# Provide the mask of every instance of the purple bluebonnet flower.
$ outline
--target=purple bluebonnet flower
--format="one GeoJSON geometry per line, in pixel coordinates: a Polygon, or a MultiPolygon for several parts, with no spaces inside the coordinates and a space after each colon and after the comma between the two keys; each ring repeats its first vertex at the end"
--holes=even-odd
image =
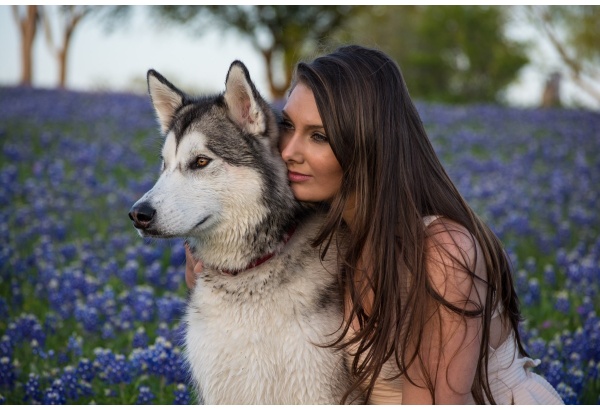
{"type": "Polygon", "coordinates": [[[178,383],[180,384],[177,384],[174,391],[175,391],[175,395],[173,404],[176,405],[187,405],[191,404],[190,401],[190,395],[189,393],[186,385],[182,383],[178,383]]]}
{"type": "Polygon", "coordinates": [[[148,386],[140,386],[139,389],[139,393],[135,404],[142,405],[152,404],[152,402],[155,398],[155,396],[152,392],[148,386]]]}
{"type": "Polygon", "coordinates": [[[5,387],[11,389],[14,387],[16,380],[16,370],[11,358],[5,356],[0,358],[0,386],[5,387]]]}
{"type": "Polygon", "coordinates": [[[173,328],[172,333],[172,338],[174,345],[182,347],[185,346],[185,340],[187,329],[187,324],[184,320],[180,320],[177,325],[177,326],[173,328]]]}
{"type": "Polygon", "coordinates": [[[42,405],[63,405],[67,403],[66,397],[64,393],[64,390],[61,379],[56,379],[52,384],[52,386],[46,389],[43,394],[42,401],[42,405]]]}
{"type": "Polygon", "coordinates": [[[119,271],[119,276],[125,285],[131,287],[135,286],[137,283],[137,275],[140,268],[139,264],[136,260],[128,259],[124,267],[119,271]]]}
{"type": "Polygon", "coordinates": [[[544,374],[547,381],[556,388],[560,382],[564,380],[565,375],[564,374],[563,365],[559,360],[554,360],[549,363],[548,369],[544,374]]]}
{"type": "Polygon", "coordinates": [[[129,383],[131,380],[131,368],[124,355],[120,354],[115,354],[109,349],[96,348],[94,351],[96,357],[93,364],[100,378],[110,384],[129,383]]]}
{"type": "Polygon", "coordinates": [[[130,360],[137,372],[143,371],[149,374],[154,375],[164,376],[168,383],[173,383],[184,382],[188,375],[188,368],[178,347],[174,348],[170,342],[160,337],[157,337],[154,344],[144,349],[137,349],[133,351],[130,360]]]}
{"type": "Polygon", "coordinates": [[[566,372],[566,376],[569,384],[577,396],[581,394],[584,384],[584,372],[578,367],[574,366],[570,366],[568,371],[566,372]]]}
{"type": "Polygon", "coordinates": [[[71,366],[66,366],[63,370],[63,372],[60,378],[64,391],[65,397],[68,399],[78,399],[78,390],[79,384],[77,378],[77,373],[75,368],[71,366]]]}
{"type": "Polygon", "coordinates": [[[165,288],[170,291],[176,291],[180,286],[183,281],[184,276],[181,268],[176,269],[175,267],[169,266],[166,271],[166,281],[165,288]]]}
{"type": "Polygon", "coordinates": [[[84,381],[89,382],[95,377],[96,371],[93,362],[88,359],[84,357],[79,360],[76,371],[77,378],[84,381]]]}
{"type": "Polygon", "coordinates": [[[161,265],[159,261],[155,261],[147,266],[144,273],[145,275],[145,282],[155,287],[159,288],[165,285],[165,282],[163,272],[161,265]]]}
{"type": "Polygon", "coordinates": [[[0,339],[0,357],[12,357],[14,344],[12,342],[10,336],[6,335],[3,335],[0,339]]]}
{"type": "Polygon", "coordinates": [[[135,314],[135,319],[144,322],[148,322],[154,319],[155,313],[154,292],[153,288],[146,286],[136,286],[130,294],[130,302],[135,314]]]}
{"type": "Polygon", "coordinates": [[[31,404],[40,404],[42,397],[42,392],[40,388],[39,376],[30,372],[28,380],[25,385],[25,394],[24,401],[31,404]]]}
{"type": "Polygon", "coordinates": [[[180,319],[183,314],[185,310],[186,304],[185,300],[177,296],[171,295],[169,294],[162,297],[158,298],[156,302],[158,317],[161,322],[171,322],[174,320],[180,319]]]}
{"type": "Polygon", "coordinates": [[[100,321],[101,319],[100,315],[98,311],[95,307],[91,307],[84,303],[78,302],[76,305],[74,312],[74,315],[76,319],[83,327],[87,332],[93,333],[97,333],[101,325],[100,321]]]}
{"type": "Polygon", "coordinates": [[[28,341],[33,339],[37,340],[39,344],[43,346],[45,344],[46,336],[41,325],[36,317],[31,314],[23,314],[18,317],[16,321],[9,323],[6,333],[10,338],[11,342],[15,345],[24,341],[28,341]]]}
{"type": "Polygon", "coordinates": [[[185,266],[185,248],[182,241],[176,241],[171,248],[171,252],[170,265],[176,268],[180,268],[185,266]]]}
{"type": "Polygon", "coordinates": [[[157,337],[161,337],[168,341],[172,342],[171,331],[169,328],[168,324],[164,322],[160,322],[157,328],[156,333],[157,337]]]}
{"type": "Polygon", "coordinates": [[[145,329],[143,327],[139,327],[136,331],[133,338],[133,347],[136,348],[143,348],[147,346],[149,341],[148,336],[145,329]]]}
{"type": "MultiPolygon", "coordinates": [[[[0,317],[6,318],[9,317],[9,309],[8,304],[5,298],[0,296],[0,317]]],[[[2,263],[1,260],[0,263],[2,263]]]]}
{"type": "Polygon", "coordinates": [[[115,336],[115,331],[113,326],[111,323],[107,322],[103,324],[101,335],[104,340],[114,339],[116,335],[115,336]]]}
{"type": "Polygon", "coordinates": [[[595,311],[595,307],[591,297],[586,295],[583,299],[582,303],[576,309],[579,314],[584,318],[588,316],[591,313],[595,311]]]}
{"type": "Polygon", "coordinates": [[[67,350],[73,354],[74,356],[78,357],[82,355],[82,339],[81,337],[74,334],[69,337],[67,344],[67,350]]]}
{"type": "Polygon", "coordinates": [[[142,258],[142,260],[146,266],[151,266],[157,262],[160,267],[160,260],[162,256],[162,252],[160,248],[156,246],[145,246],[141,247],[140,251],[142,258]]]}
{"type": "Polygon", "coordinates": [[[51,333],[49,334],[55,333],[58,327],[59,318],[56,314],[52,312],[48,312],[45,318],[43,327],[43,331],[46,333],[51,333]]]}
{"type": "Polygon", "coordinates": [[[575,405],[579,404],[578,398],[574,390],[570,386],[563,382],[560,382],[556,387],[557,392],[561,397],[563,401],[566,405],[575,405]]]}
{"type": "Polygon", "coordinates": [[[569,314],[571,305],[570,306],[569,296],[568,292],[565,290],[560,291],[556,292],[555,297],[555,301],[554,306],[556,310],[564,314],[569,314]]]}

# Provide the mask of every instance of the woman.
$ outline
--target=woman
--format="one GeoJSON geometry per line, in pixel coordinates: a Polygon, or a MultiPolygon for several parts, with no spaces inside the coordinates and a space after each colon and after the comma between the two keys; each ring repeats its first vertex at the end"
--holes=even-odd
{"type": "MultiPolygon", "coordinates": [[[[297,200],[326,204],[327,218],[314,244],[326,251],[331,238],[343,229],[349,229],[348,249],[340,262],[340,278],[345,294],[344,333],[334,345],[350,352],[350,367],[357,377],[353,389],[363,389],[369,403],[438,404],[481,403],[561,403],[559,396],[546,381],[528,370],[537,363],[526,357],[518,332],[520,314],[509,263],[500,242],[467,205],[447,175],[432,148],[397,65],[382,52],[358,46],[347,46],[307,63],[298,63],[289,98],[282,112],[281,154],[288,167],[290,184],[297,200]]],[[[202,268],[188,253],[186,275],[188,286],[193,286],[195,273],[202,268]]]]}

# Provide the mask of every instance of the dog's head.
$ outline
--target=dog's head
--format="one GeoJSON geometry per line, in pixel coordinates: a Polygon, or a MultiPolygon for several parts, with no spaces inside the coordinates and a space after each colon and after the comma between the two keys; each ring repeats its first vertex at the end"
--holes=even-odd
{"type": "Polygon", "coordinates": [[[140,235],[148,237],[186,237],[197,238],[205,244],[212,241],[230,241],[234,247],[235,237],[254,237],[263,235],[258,231],[279,228],[272,226],[264,228],[265,224],[286,224],[279,219],[289,220],[295,202],[287,180],[285,166],[277,149],[278,127],[276,115],[257,91],[243,62],[234,61],[226,77],[226,90],[222,94],[195,98],[189,97],[154,70],[148,71],[148,88],[161,130],[165,137],[162,153],[162,166],[159,178],[153,188],[134,204],[129,214],[140,235]]]}

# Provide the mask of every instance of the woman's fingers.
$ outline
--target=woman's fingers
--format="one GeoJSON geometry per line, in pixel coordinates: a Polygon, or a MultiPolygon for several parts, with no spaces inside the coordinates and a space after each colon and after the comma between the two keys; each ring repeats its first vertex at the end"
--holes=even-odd
{"type": "Polygon", "coordinates": [[[203,266],[201,262],[195,260],[187,243],[185,243],[186,264],[185,277],[186,284],[189,289],[193,289],[195,285],[196,278],[196,274],[201,272],[203,266]]]}

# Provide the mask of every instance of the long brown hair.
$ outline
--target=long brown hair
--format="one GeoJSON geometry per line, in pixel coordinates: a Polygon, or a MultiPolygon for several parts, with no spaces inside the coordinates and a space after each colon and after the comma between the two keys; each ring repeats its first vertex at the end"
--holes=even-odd
{"type": "MultiPolygon", "coordinates": [[[[344,228],[342,213],[349,201],[353,200],[356,212],[350,234],[345,242],[347,249],[340,260],[340,281],[350,305],[345,307],[345,322],[342,335],[331,345],[341,349],[351,345],[358,346],[352,365],[356,381],[345,397],[345,402],[352,392],[362,389],[368,401],[384,363],[394,357],[398,370],[396,377],[407,377],[406,370],[413,362],[424,364],[423,352],[418,348],[424,339],[424,328],[431,317],[443,307],[465,318],[481,319],[482,330],[479,359],[471,392],[476,403],[494,402],[487,376],[491,316],[501,303],[503,323],[507,322],[514,332],[520,354],[526,355],[519,337],[518,328],[520,314],[509,261],[498,238],[474,213],[459,193],[442,166],[427,136],[418,112],[412,102],[400,70],[396,63],[382,51],[358,46],[344,46],[309,63],[301,62],[296,67],[294,81],[303,83],[313,91],[318,109],[333,151],[343,170],[342,187],[330,204],[326,221],[313,243],[326,251],[333,237],[344,228]],[[487,281],[474,274],[474,265],[458,261],[473,282],[477,280],[486,282],[486,304],[470,302],[460,306],[449,302],[433,288],[425,268],[426,255],[425,241],[429,234],[422,220],[427,215],[440,215],[467,228],[474,244],[480,244],[487,274],[487,281]],[[360,258],[368,257],[368,286],[373,295],[372,305],[364,306],[364,287],[357,285],[356,277],[360,258]],[[356,321],[360,328],[347,337],[351,324],[356,321]]],[[[435,384],[431,375],[425,374],[424,381],[435,404],[435,384]]]]}

